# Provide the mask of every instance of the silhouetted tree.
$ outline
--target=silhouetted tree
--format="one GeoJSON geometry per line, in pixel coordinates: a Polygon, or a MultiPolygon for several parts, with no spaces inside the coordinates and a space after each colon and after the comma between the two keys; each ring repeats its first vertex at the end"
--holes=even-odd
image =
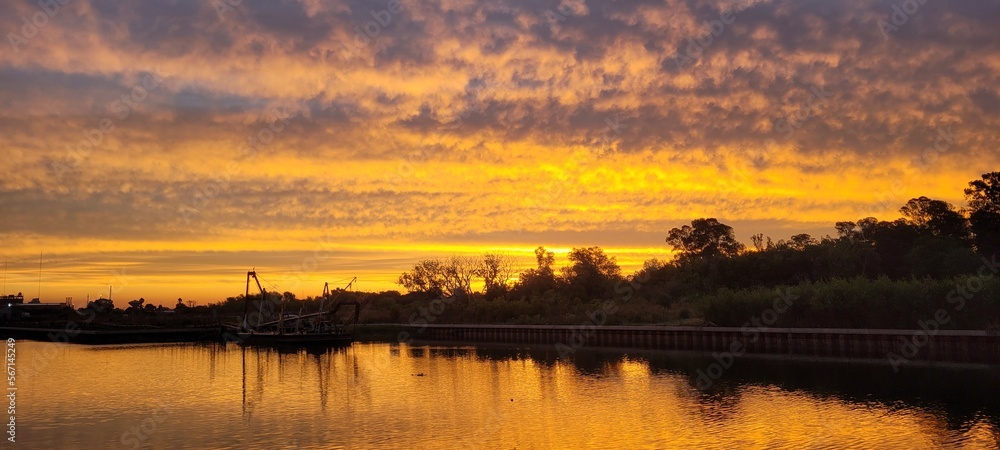
{"type": "Polygon", "coordinates": [[[851,221],[840,221],[835,223],[835,228],[838,234],[838,238],[852,240],[860,237],[858,228],[856,223],[851,221]]]}
{"type": "Polygon", "coordinates": [[[666,240],[676,250],[680,252],[679,257],[684,258],[702,258],[720,256],[734,256],[743,251],[744,246],[735,239],[732,227],[721,223],[713,218],[693,220],[690,226],[686,225],[680,228],[674,228],[670,230],[666,240]]]}
{"type": "Polygon", "coordinates": [[[471,287],[473,279],[479,273],[481,261],[477,258],[472,256],[456,256],[451,257],[444,267],[445,283],[446,288],[452,295],[461,293],[466,294],[472,293],[471,287]]]}
{"type": "Polygon", "coordinates": [[[893,278],[899,278],[907,276],[912,272],[906,261],[906,256],[914,246],[920,235],[920,230],[915,226],[904,219],[898,219],[892,222],[884,221],[877,221],[865,226],[864,237],[874,248],[876,257],[868,262],[872,270],[868,275],[886,274],[893,278]]]}
{"type": "Polygon", "coordinates": [[[920,231],[931,235],[951,238],[965,242],[969,237],[969,227],[967,219],[950,204],[944,201],[931,199],[925,196],[911,199],[899,210],[907,221],[917,227],[920,231]]]}
{"type": "Polygon", "coordinates": [[[614,257],[607,256],[601,248],[596,247],[574,248],[568,255],[571,265],[563,269],[563,277],[569,287],[579,290],[585,298],[600,298],[609,294],[615,283],[621,279],[621,272],[614,257]]]}
{"type": "Polygon", "coordinates": [[[528,269],[520,274],[518,281],[515,286],[516,293],[523,297],[544,292],[556,288],[557,284],[553,268],[554,262],[554,254],[543,247],[545,246],[539,246],[534,252],[536,257],[537,267],[532,269],[528,269]]]}
{"type": "Polygon", "coordinates": [[[808,234],[802,233],[804,234],[797,234],[790,237],[788,245],[791,248],[797,250],[802,250],[811,245],[815,245],[819,242],[808,234]]]}
{"type": "Polygon", "coordinates": [[[477,273],[484,281],[484,293],[488,299],[495,298],[506,293],[508,289],[508,281],[514,276],[514,260],[510,255],[499,253],[486,253],[483,258],[477,273]]]}
{"type": "Polygon", "coordinates": [[[397,282],[409,291],[426,293],[436,297],[450,295],[446,287],[446,267],[439,259],[426,259],[420,261],[414,265],[413,269],[402,274],[399,278],[397,282]]]}
{"type": "Polygon", "coordinates": [[[991,172],[982,175],[981,179],[970,182],[969,187],[964,191],[971,213],[969,218],[977,252],[985,256],[1000,254],[1000,172],[991,172]]]}
{"type": "Polygon", "coordinates": [[[980,180],[974,180],[969,183],[970,187],[964,190],[970,209],[977,211],[985,211],[1000,214],[1000,172],[991,172],[982,175],[980,180]]]}

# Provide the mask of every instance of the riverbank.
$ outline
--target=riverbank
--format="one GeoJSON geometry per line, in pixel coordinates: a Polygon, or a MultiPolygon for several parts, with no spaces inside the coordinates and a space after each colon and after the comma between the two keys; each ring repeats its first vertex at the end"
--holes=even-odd
{"type": "Polygon", "coordinates": [[[585,347],[608,347],[711,352],[724,361],[748,354],[792,355],[829,358],[880,359],[897,366],[913,361],[940,361],[1000,364],[1000,335],[984,331],[954,330],[896,330],[874,329],[790,328],[629,326],[599,326],[592,323],[575,326],[497,325],[457,325],[453,324],[403,325],[381,324],[359,329],[359,334],[410,343],[424,341],[490,342],[552,345],[562,357],[585,347]]]}
{"type": "Polygon", "coordinates": [[[109,329],[80,329],[66,326],[51,328],[16,327],[0,327],[0,337],[46,342],[55,342],[94,345],[142,343],[205,342],[222,341],[223,331],[221,327],[198,327],[159,329],[135,328],[109,329]]]}
{"type": "MultiPolygon", "coordinates": [[[[562,325],[401,324],[374,324],[358,325],[354,340],[393,342],[412,344],[424,341],[444,341],[482,343],[507,343],[552,346],[560,356],[567,356],[584,347],[606,347],[686,351],[712,353],[722,362],[746,355],[787,355],[826,358],[875,359],[887,361],[897,367],[912,361],[935,361],[1000,364],[1000,334],[975,330],[941,330],[929,328],[913,330],[810,328],[644,326],[616,326],[588,323],[574,326],[562,325]]],[[[0,327],[0,337],[81,344],[166,343],[175,342],[224,342],[224,328],[215,326],[159,329],[75,329],[71,327],[0,327]]]]}

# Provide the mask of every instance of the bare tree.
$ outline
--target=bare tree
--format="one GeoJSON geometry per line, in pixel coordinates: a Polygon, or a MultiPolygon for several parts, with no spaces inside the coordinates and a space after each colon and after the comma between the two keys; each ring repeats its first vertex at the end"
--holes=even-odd
{"type": "Polygon", "coordinates": [[[474,278],[479,272],[480,262],[477,257],[469,256],[459,256],[455,255],[444,261],[437,259],[428,259],[419,261],[411,270],[402,274],[396,282],[412,292],[424,292],[432,295],[449,297],[460,292],[471,293],[471,286],[474,278]]]}
{"type": "Polygon", "coordinates": [[[456,294],[460,291],[468,294],[472,292],[471,288],[472,280],[480,271],[480,261],[477,257],[471,256],[458,256],[456,255],[451,257],[446,266],[446,284],[452,294],[456,294]]]}
{"type": "Polygon", "coordinates": [[[513,257],[507,254],[501,253],[488,253],[484,255],[480,265],[478,275],[483,278],[487,296],[499,295],[505,293],[508,288],[508,283],[515,273],[515,262],[513,257]]]}

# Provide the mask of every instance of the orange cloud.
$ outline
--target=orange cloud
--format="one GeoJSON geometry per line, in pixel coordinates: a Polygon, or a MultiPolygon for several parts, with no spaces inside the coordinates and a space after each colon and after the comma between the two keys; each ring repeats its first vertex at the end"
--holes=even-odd
{"type": "MultiPolygon", "coordinates": [[[[748,2],[720,27],[723,7],[711,2],[632,3],[406,2],[360,46],[353,39],[389,5],[385,2],[291,2],[276,6],[244,2],[221,17],[209,4],[128,3],[80,0],[66,4],[28,42],[0,53],[0,124],[7,175],[0,182],[0,241],[26,275],[38,250],[49,251],[89,283],[87,264],[132,264],[142,251],[160,255],[263,251],[275,257],[309,251],[320,239],[333,238],[358,261],[376,258],[381,288],[392,287],[393,276],[422,255],[504,248],[599,245],[615,249],[629,268],[640,267],[643,257],[670,257],[661,240],[668,229],[698,217],[716,217],[736,225],[740,234],[832,233],[832,222],[872,215],[890,218],[907,199],[925,194],[961,205],[964,183],[996,167],[1000,102],[995,80],[1000,68],[996,22],[999,8],[985,2],[927,4],[900,30],[884,34],[876,24],[892,12],[883,3],[857,0],[837,3],[748,2]],[[80,146],[101,125],[113,125],[96,144],[80,146]],[[674,58],[690,51],[690,64],[678,68],[674,58]]],[[[21,18],[37,11],[32,3],[11,2],[0,6],[0,29],[20,33],[21,18]]],[[[218,265],[198,285],[221,279],[218,265]]],[[[148,263],[138,273],[155,273],[148,263]]]]}

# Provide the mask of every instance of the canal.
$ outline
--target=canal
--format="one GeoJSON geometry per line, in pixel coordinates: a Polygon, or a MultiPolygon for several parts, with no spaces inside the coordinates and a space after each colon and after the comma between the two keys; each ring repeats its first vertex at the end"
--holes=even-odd
{"type": "Polygon", "coordinates": [[[651,350],[580,349],[561,355],[552,345],[439,344],[363,342],[339,350],[282,352],[213,344],[93,346],[17,341],[16,441],[21,448],[694,448],[997,448],[1000,441],[1000,367],[980,364],[931,363],[907,365],[897,373],[888,364],[767,357],[739,358],[706,383],[698,379],[716,361],[708,354],[651,350]]]}

